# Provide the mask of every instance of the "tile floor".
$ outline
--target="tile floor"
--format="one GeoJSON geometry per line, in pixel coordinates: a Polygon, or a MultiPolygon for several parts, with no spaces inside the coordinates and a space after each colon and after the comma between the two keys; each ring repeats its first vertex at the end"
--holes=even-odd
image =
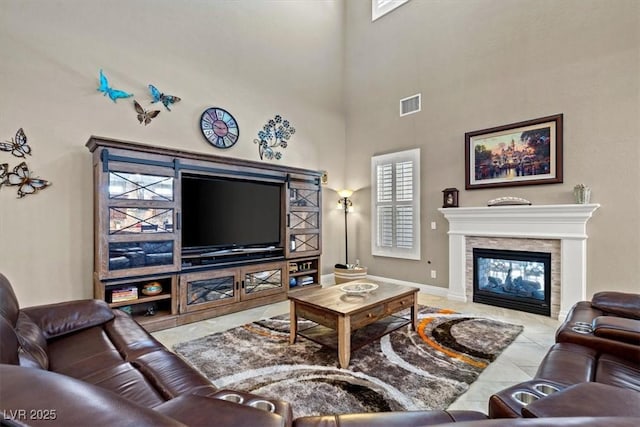
{"type": "MultiPolygon", "coordinates": [[[[477,381],[471,385],[469,390],[451,405],[449,409],[479,410],[486,413],[489,395],[520,382],[528,380],[535,374],[538,365],[550,346],[554,343],[554,333],[561,323],[557,320],[542,316],[480,304],[451,301],[443,297],[435,296],[419,292],[419,300],[421,304],[442,308],[449,308],[459,312],[473,314],[523,325],[525,329],[512,344],[482,373],[477,381]]],[[[289,309],[288,300],[267,306],[259,307],[166,330],[153,333],[156,338],[169,348],[179,342],[187,341],[242,325],[257,320],[287,313],[289,309]]]]}

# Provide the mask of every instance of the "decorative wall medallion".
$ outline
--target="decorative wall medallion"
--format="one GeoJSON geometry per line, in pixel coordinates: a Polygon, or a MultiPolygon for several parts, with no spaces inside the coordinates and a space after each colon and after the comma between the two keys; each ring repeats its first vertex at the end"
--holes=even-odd
{"type": "Polygon", "coordinates": [[[266,159],[270,160],[275,158],[277,160],[282,159],[282,153],[276,149],[280,148],[285,149],[291,136],[295,133],[295,128],[291,126],[288,120],[283,120],[280,115],[276,115],[273,119],[269,120],[258,133],[258,138],[254,139],[254,143],[258,144],[260,159],[262,160],[266,159]]]}
{"type": "Polygon", "coordinates": [[[108,95],[110,99],[116,102],[120,98],[127,98],[133,96],[133,94],[111,88],[109,85],[108,81],[102,70],[100,70],[100,85],[97,91],[103,92],[103,95],[108,95]]]}
{"type": "Polygon", "coordinates": [[[41,179],[33,177],[26,163],[22,162],[13,169],[13,172],[9,172],[5,180],[5,184],[12,186],[18,186],[17,194],[19,199],[26,195],[35,193],[39,190],[47,187],[51,185],[51,182],[41,179]]]}
{"type": "Polygon", "coordinates": [[[224,109],[216,107],[211,107],[204,111],[200,120],[200,127],[203,134],[209,143],[218,148],[228,148],[232,146],[237,142],[239,135],[239,127],[234,117],[224,109]]]}
{"type": "Polygon", "coordinates": [[[160,112],[160,110],[144,110],[140,104],[134,99],[133,103],[136,111],[139,122],[141,125],[144,121],[144,125],[148,125],[154,117],[155,118],[160,112]]]}
{"type": "Polygon", "coordinates": [[[26,154],[31,155],[31,149],[29,145],[27,145],[27,138],[22,127],[16,133],[15,138],[12,138],[11,140],[4,143],[0,143],[0,151],[11,152],[15,156],[24,158],[26,154]]]}

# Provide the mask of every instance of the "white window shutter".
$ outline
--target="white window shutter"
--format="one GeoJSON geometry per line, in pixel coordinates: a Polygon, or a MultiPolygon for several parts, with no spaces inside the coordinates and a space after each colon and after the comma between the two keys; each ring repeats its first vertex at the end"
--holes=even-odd
{"type": "Polygon", "coordinates": [[[372,157],[372,181],[373,185],[372,210],[373,219],[372,224],[372,255],[414,259],[420,259],[420,202],[419,198],[420,190],[420,149],[414,149],[401,152],[372,157]]]}

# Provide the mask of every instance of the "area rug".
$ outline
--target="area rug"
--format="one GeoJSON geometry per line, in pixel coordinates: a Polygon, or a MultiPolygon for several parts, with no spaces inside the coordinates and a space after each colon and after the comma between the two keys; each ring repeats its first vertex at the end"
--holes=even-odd
{"type": "MultiPolygon", "coordinates": [[[[175,345],[174,350],[204,374],[218,387],[254,393],[291,402],[295,417],[360,412],[370,412],[445,409],[469,388],[483,370],[518,336],[524,327],[485,318],[466,315],[443,309],[419,307],[419,328],[416,332],[407,326],[353,352],[348,369],[339,368],[336,351],[319,345],[299,336],[295,344],[289,345],[289,316],[285,315],[263,320],[191,341],[175,345]]],[[[299,329],[314,326],[313,322],[299,319],[299,329]]],[[[399,314],[409,319],[409,310],[399,314]]]]}

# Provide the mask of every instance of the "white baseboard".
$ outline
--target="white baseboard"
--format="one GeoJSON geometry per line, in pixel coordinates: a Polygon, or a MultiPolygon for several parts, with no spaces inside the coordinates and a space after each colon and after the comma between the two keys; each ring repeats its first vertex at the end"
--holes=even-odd
{"type": "MultiPolygon", "coordinates": [[[[448,297],[448,288],[443,288],[425,284],[394,279],[379,276],[367,275],[367,278],[373,280],[386,282],[399,285],[412,286],[419,288],[421,292],[432,295],[444,297],[448,297]]],[[[334,273],[331,273],[321,276],[321,284],[324,286],[335,285],[334,273]]]]}

